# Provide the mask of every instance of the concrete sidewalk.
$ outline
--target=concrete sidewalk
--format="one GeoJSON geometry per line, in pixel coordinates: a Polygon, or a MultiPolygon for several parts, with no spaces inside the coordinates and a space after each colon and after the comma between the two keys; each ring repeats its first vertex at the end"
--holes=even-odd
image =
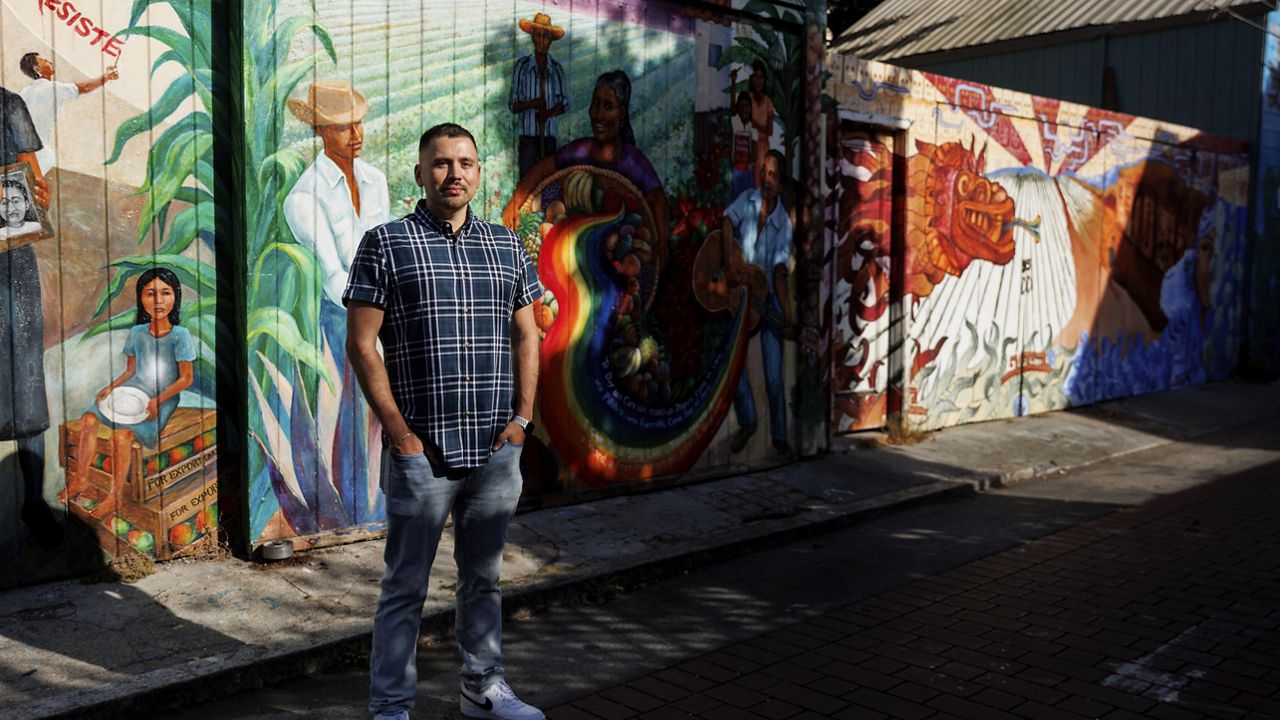
{"type": "MultiPolygon", "coordinates": [[[[513,523],[504,584],[507,611],[514,613],[555,599],[589,597],[621,585],[926,502],[934,502],[1049,473],[1062,472],[1164,445],[1191,444],[1213,433],[1258,423],[1280,414],[1280,387],[1228,383],[1127,399],[1075,411],[948,429],[911,446],[875,447],[865,439],[838,441],[832,453],[769,471],[655,492],[521,514],[513,523]]],[[[372,541],[305,553],[288,564],[265,566],[235,560],[164,564],[156,574],[133,585],[60,582],[0,593],[0,718],[124,717],[314,671],[365,651],[381,568],[382,542],[372,541]]],[[[452,622],[453,548],[446,533],[433,577],[433,593],[423,613],[428,633],[445,633],[452,622]]]]}

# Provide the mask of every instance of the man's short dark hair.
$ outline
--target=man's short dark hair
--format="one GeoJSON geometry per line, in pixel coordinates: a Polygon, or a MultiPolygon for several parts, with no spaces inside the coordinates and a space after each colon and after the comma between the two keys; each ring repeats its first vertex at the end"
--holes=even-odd
{"type": "Polygon", "coordinates": [[[38,52],[30,52],[25,54],[21,57],[19,65],[22,72],[33,79],[40,79],[40,75],[36,67],[36,61],[39,56],[38,52]]]}
{"type": "Polygon", "coordinates": [[[782,180],[787,177],[787,169],[785,157],[780,150],[770,148],[766,154],[766,158],[774,158],[777,164],[779,179],[782,180]]]}
{"type": "Polygon", "coordinates": [[[435,125],[424,132],[420,139],[419,148],[420,153],[427,148],[439,137],[455,138],[464,137],[469,139],[478,152],[478,145],[472,133],[459,124],[448,122],[435,125]]]}

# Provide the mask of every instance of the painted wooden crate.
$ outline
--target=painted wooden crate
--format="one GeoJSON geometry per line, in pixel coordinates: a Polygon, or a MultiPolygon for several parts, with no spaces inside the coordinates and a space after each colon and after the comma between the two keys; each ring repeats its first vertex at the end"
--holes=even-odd
{"type": "MultiPolygon", "coordinates": [[[[177,408],[162,432],[156,449],[132,442],[129,455],[129,468],[121,488],[116,511],[99,518],[92,511],[108,498],[112,486],[111,428],[100,426],[95,436],[94,454],[83,489],[68,501],[69,510],[97,534],[103,548],[125,548],[163,561],[205,542],[217,542],[217,460],[216,413],[211,409],[177,408]]],[[[61,425],[59,458],[69,478],[82,449],[78,445],[82,421],[78,418],[61,425]]]]}

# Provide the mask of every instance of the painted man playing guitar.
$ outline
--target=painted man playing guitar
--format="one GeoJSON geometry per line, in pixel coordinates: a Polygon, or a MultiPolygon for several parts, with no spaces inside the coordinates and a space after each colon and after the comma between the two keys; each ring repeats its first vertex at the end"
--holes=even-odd
{"type": "MultiPolygon", "coordinates": [[[[792,240],[792,223],[779,197],[784,160],[780,152],[770,150],[762,166],[758,187],[745,190],[725,209],[722,230],[706,237],[695,263],[694,273],[695,297],[708,311],[733,310],[738,306],[738,288],[747,288],[750,296],[748,326],[754,328],[759,324],[759,340],[769,405],[770,430],[774,448],[781,455],[792,454],[788,437],[782,365],[782,339],[794,337],[793,312],[788,269],[792,240]]],[[[730,444],[731,452],[740,452],[757,429],[757,416],[748,374],[743,372],[733,401],[739,427],[730,444]]]]}

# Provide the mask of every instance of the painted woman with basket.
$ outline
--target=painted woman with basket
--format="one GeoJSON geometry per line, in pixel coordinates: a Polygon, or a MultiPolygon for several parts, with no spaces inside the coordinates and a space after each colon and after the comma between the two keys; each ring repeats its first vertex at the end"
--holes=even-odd
{"type": "Polygon", "coordinates": [[[103,467],[112,478],[111,492],[90,513],[101,519],[114,510],[129,467],[129,450],[134,440],[149,448],[157,448],[160,434],[177,407],[180,393],[192,384],[196,345],[190,331],[180,325],[181,283],[170,269],[158,267],[143,272],[136,282],[137,316],[123,349],[127,359],[126,369],[96,395],[95,401],[82,417],[75,474],[68,482],[67,495],[69,501],[87,487],[86,475],[95,456],[96,436],[100,423],[111,427],[111,468],[103,467]]]}
{"type": "Polygon", "coordinates": [[[510,228],[518,227],[520,210],[534,190],[558,170],[574,166],[586,165],[615,172],[627,179],[641,192],[653,216],[655,235],[653,249],[658,265],[665,267],[668,255],[669,209],[662,182],[648,159],[636,145],[630,118],[631,81],[623,70],[614,70],[600,75],[596,82],[588,112],[593,135],[564,144],[553,155],[542,160],[521,179],[503,213],[504,224],[510,228]]]}

